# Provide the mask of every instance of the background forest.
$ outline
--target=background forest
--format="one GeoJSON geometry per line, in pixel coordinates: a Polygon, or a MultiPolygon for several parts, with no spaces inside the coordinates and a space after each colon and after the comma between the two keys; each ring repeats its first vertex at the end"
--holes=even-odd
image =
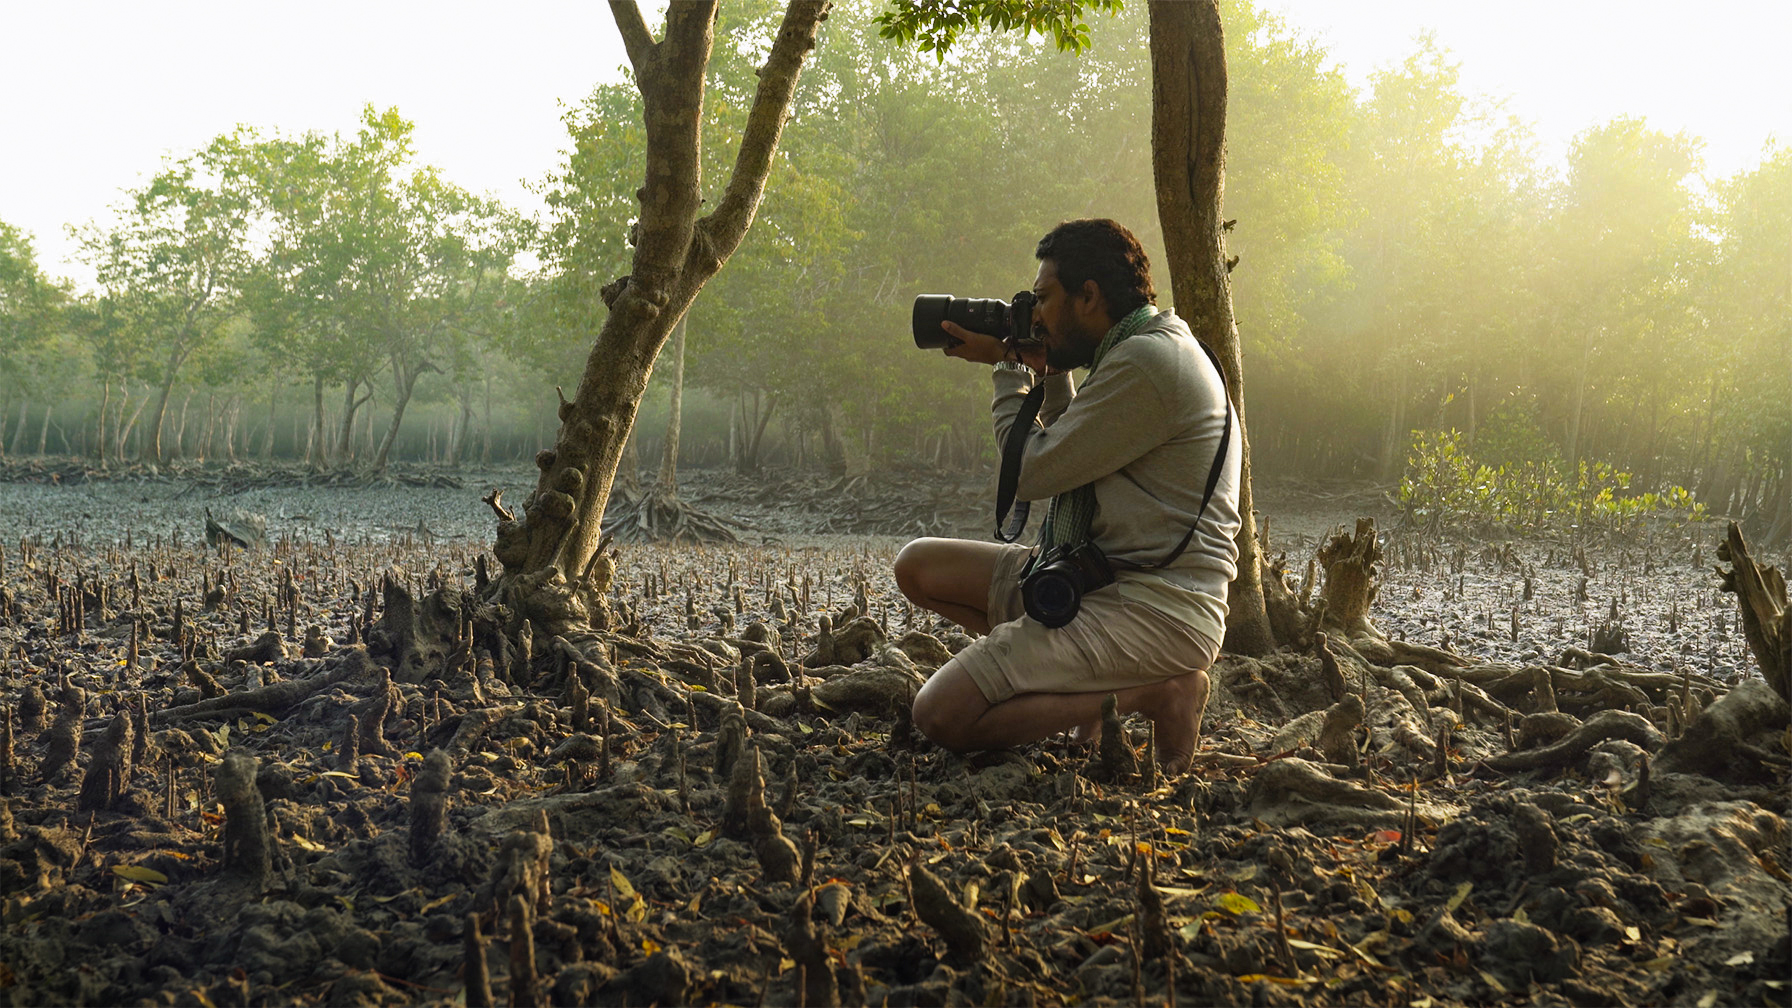
{"type": "MultiPolygon", "coordinates": [[[[1244,2],[1227,4],[1231,110],[1225,212],[1258,478],[1371,479],[1393,486],[1416,515],[1436,520],[1469,513],[1504,524],[1703,508],[1747,517],[1755,533],[1784,541],[1792,529],[1792,147],[1773,147],[1755,168],[1718,180],[1702,173],[1699,140],[1621,118],[1581,134],[1563,166],[1541,163],[1526,127],[1462,92],[1449,54],[1424,45],[1359,93],[1316,48],[1244,2]]],[[[599,87],[567,117],[567,159],[538,186],[551,210],[539,221],[460,188],[417,159],[402,113],[370,107],[355,136],[226,131],[121,198],[114,217],[80,229],[97,288],[84,292],[43,274],[28,235],[0,221],[0,452],[82,454],[100,463],[261,457],[378,471],[396,458],[456,464],[524,459],[552,441],[556,385],[574,383],[601,317],[597,290],[625,272],[643,153],[638,91],[627,81],[599,87]]],[[[981,36],[942,61],[877,38],[875,2],[841,3],[804,79],[759,216],[733,261],[698,297],[682,345],[669,343],[636,433],[643,459],[657,459],[674,377],[683,377],[682,457],[686,464],[867,470],[895,467],[973,469],[993,463],[983,374],[911,346],[908,309],[919,292],[1005,298],[1031,282],[1033,241],[1060,218],[1109,215],[1133,227],[1162,264],[1150,165],[1150,71],[1142,10],[1092,20],[1092,49],[1075,58],[1009,36],[981,36]]],[[[754,5],[729,5],[711,72],[708,128],[718,140],[737,135],[770,31],[754,5]]],[[[720,162],[705,166],[706,186],[727,178],[720,162]]]]}

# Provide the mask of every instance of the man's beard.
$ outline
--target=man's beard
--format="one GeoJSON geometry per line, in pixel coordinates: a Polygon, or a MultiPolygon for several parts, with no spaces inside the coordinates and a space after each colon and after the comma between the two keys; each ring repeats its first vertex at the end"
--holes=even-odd
{"type": "Polygon", "coordinates": [[[1103,334],[1093,334],[1076,329],[1066,333],[1064,339],[1048,346],[1046,350],[1046,363],[1058,371],[1068,371],[1091,365],[1103,334]]]}

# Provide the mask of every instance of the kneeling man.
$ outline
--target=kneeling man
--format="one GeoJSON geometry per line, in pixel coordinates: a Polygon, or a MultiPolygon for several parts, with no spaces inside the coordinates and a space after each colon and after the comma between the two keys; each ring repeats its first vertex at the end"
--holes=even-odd
{"type": "Polygon", "coordinates": [[[1142,712],[1154,722],[1159,760],[1171,774],[1185,769],[1196,747],[1209,688],[1208,670],[1224,635],[1227,588],[1236,570],[1241,447],[1218,365],[1175,314],[1157,310],[1146,252],[1129,230],[1110,220],[1075,220],[1058,225],[1038,243],[1032,345],[1018,345],[944,321],[941,326],[958,341],[945,354],[993,367],[995,432],[999,449],[1006,446],[1035,382],[1043,382],[1043,401],[1016,448],[1020,462],[1015,494],[1023,501],[1052,501],[1036,547],[938,538],[917,539],[904,547],[894,564],[898,586],[914,602],[983,635],[931,676],[914,701],[913,723],[939,745],[960,752],[1011,747],[1072,729],[1085,741],[1097,735],[1103,698],[1115,693],[1121,713],[1142,712]],[[1035,566],[1090,543],[1112,571],[1113,582],[1084,593],[1072,619],[1049,627],[1024,611],[1022,582],[1035,566]],[[1089,368],[1080,390],[1073,386],[1071,371],[1089,368]]]}

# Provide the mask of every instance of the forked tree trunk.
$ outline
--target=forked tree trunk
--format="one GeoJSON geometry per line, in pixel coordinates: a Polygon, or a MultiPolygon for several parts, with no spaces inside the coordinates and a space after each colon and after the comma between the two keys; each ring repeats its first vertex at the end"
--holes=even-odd
{"type": "MultiPolygon", "coordinates": [[[[149,400],[145,398],[138,401],[128,420],[122,420],[116,427],[114,438],[114,456],[122,461],[126,457],[128,443],[149,400]]],[[[121,385],[121,390],[125,395],[119,405],[121,419],[129,398],[129,385],[121,385]]],[[[40,454],[43,447],[40,441],[40,454]]]]}
{"type": "MultiPolygon", "coordinates": [[[[313,378],[313,420],[310,431],[306,455],[308,463],[315,469],[321,470],[327,467],[327,453],[323,446],[325,429],[324,384],[324,375],[322,371],[316,371],[313,378]]],[[[274,406],[270,399],[269,423],[271,445],[274,417],[274,406]]],[[[264,445],[264,457],[269,449],[264,445]]]]}
{"type": "Polygon", "coordinates": [[[111,397],[111,383],[108,377],[102,384],[102,399],[98,409],[96,450],[98,465],[102,470],[107,468],[107,419],[111,397]]]}
{"type": "Polygon", "coordinates": [[[380,474],[385,472],[390,454],[400,430],[407,407],[413,396],[416,384],[424,373],[441,371],[436,365],[427,361],[415,366],[401,368],[398,362],[394,361],[395,390],[396,400],[390,425],[378,445],[370,469],[371,473],[380,474]]]}
{"type": "Polygon", "coordinates": [[[173,381],[174,368],[171,364],[169,376],[158,390],[155,407],[147,429],[147,435],[141,447],[139,461],[158,464],[163,458],[161,438],[173,381]]]}
{"type": "Polygon", "coordinates": [[[267,423],[265,437],[261,447],[261,456],[264,461],[271,461],[276,436],[277,418],[278,392],[277,388],[271,388],[269,396],[267,423]]]}
{"type": "Polygon", "coordinates": [[[491,396],[492,379],[488,376],[484,383],[483,412],[483,420],[481,432],[481,465],[490,464],[492,445],[491,396]]]}
{"type": "Polygon", "coordinates": [[[825,0],[792,0],[760,73],[731,178],[712,212],[701,218],[700,141],[705,75],[713,44],[717,0],[678,2],[668,7],[664,39],[655,42],[636,3],[614,0],[611,5],[643,98],[647,166],[630,279],[605,293],[608,308],[573,400],[559,407],[560,426],[553,449],[538,453],[539,481],[517,517],[501,514],[493,550],[505,568],[493,591],[537,627],[607,626],[609,615],[603,598],[613,574],[599,549],[603,511],[654,361],[676,322],[738,246],[756,212],[800,73],[829,5],[825,0]]]}
{"type": "Polygon", "coordinates": [[[1153,154],[1155,185],[1175,308],[1223,363],[1239,426],[1241,455],[1237,576],[1230,586],[1225,651],[1260,656],[1276,649],[1263,596],[1261,556],[1252,509],[1251,462],[1243,394],[1242,357],[1229,289],[1228,271],[1223,252],[1220,207],[1223,193],[1227,75],[1223,33],[1217,0],[1154,0],[1148,5],[1153,77],[1153,154]]]}
{"type": "Polygon", "coordinates": [[[346,467],[354,458],[353,440],[354,424],[359,406],[366,401],[366,397],[357,400],[355,393],[360,384],[360,379],[350,378],[345,384],[344,404],[339,433],[333,452],[328,448],[320,449],[321,453],[333,457],[338,465],[346,467]]]}
{"type": "Polygon", "coordinates": [[[19,418],[17,422],[11,448],[12,452],[16,454],[22,451],[28,425],[30,403],[29,399],[21,397],[21,402],[19,418]]]}
{"type": "Polygon", "coordinates": [[[673,332],[671,343],[669,406],[661,461],[656,480],[655,494],[667,500],[676,500],[678,495],[677,480],[677,466],[680,447],[682,403],[687,324],[687,319],[681,317],[673,332]]]}
{"type": "Polygon", "coordinates": [[[472,390],[470,386],[463,385],[457,388],[457,397],[460,408],[457,418],[451,429],[448,442],[446,462],[453,467],[458,467],[463,461],[471,435],[471,426],[473,414],[472,390]]]}
{"type": "Polygon", "coordinates": [[[761,463],[760,456],[764,435],[778,403],[775,393],[762,401],[760,391],[756,390],[752,394],[754,409],[749,413],[746,408],[746,393],[739,396],[739,442],[736,446],[735,465],[737,472],[750,473],[758,471],[761,463]]]}

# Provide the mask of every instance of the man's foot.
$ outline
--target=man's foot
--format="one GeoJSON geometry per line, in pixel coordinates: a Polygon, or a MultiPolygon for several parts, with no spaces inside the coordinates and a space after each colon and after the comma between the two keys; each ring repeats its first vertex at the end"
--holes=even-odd
{"type": "Polygon", "coordinates": [[[1157,757],[1161,768],[1168,775],[1180,774],[1188,768],[1198,744],[1202,718],[1210,690],[1210,680],[1206,671],[1196,671],[1147,687],[1135,709],[1147,715],[1154,722],[1157,757]]]}

